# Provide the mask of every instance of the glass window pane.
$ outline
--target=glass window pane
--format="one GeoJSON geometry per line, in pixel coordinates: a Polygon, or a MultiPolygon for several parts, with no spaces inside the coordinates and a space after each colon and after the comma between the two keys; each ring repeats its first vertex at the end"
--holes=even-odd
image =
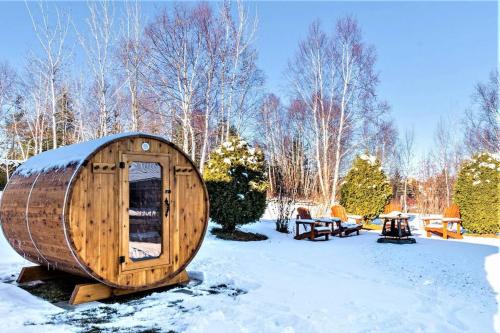
{"type": "Polygon", "coordinates": [[[133,162],[129,164],[129,256],[131,260],[136,261],[160,257],[162,249],[162,168],[158,163],[138,162],[133,162]]]}

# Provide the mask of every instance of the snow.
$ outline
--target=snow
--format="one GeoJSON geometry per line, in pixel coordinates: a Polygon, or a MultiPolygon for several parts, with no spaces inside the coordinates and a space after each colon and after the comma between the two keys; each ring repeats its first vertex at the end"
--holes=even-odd
{"type": "Polygon", "coordinates": [[[382,214],[378,217],[383,218],[395,218],[400,217],[405,218],[409,218],[409,215],[403,213],[399,211],[393,211],[387,214],[382,214]]]}
{"type": "Polygon", "coordinates": [[[500,152],[494,153],[484,152],[477,155],[477,158],[474,158],[475,157],[470,158],[470,161],[475,162],[478,160],[476,159],[486,155],[489,159],[490,160],[494,160],[500,162],[500,152]]]}
{"type": "MultiPolygon", "coordinates": [[[[63,312],[63,310],[45,301],[34,296],[12,284],[20,270],[24,266],[31,266],[33,264],[25,260],[16,253],[10,246],[2,233],[0,231],[0,331],[5,332],[39,332],[40,330],[36,324],[45,322],[48,316],[63,312]]],[[[62,326],[50,328],[52,332],[63,332],[68,329],[63,324],[62,326]]]]}
{"type": "Polygon", "coordinates": [[[293,234],[282,234],[275,231],[275,224],[268,211],[267,218],[261,222],[245,226],[244,230],[266,234],[270,239],[258,242],[237,242],[220,240],[208,233],[198,254],[188,268],[190,276],[203,280],[200,284],[158,292],[153,292],[142,297],[106,303],[91,303],[64,310],[21,289],[13,282],[21,267],[27,263],[9,247],[4,238],[0,235],[0,320],[2,332],[112,331],[125,332],[145,330],[188,332],[439,332],[500,332],[500,319],[498,304],[500,297],[500,239],[468,237],[462,240],[443,240],[437,237],[425,238],[419,217],[411,219],[417,243],[411,245],[377,244],[378,232],[362,231],[360,236],[341,238],[335,237],[327,241],[293,240],[293,234]]]}
{"type": "Polygon", "coordinates": [[[49,150],[30,158],[19,167],[17,168],[15,173],[25,176],[50,170],[56,169],[60,169],[72,164],[81,164],[86,158],[100,147],[105,145],[114,140],[120,138],[124,138],[137,135],[145,135],[151,137],[156,137],[156,136],[144,133],[136,132],[127,132],[118,134],[106,136],[98,139],[61,147],[53,150],[49,150]]]}
{"type": "Polygon", "coordinates": [[[347,223],[343,222],[345,223],[341,223],[341,226],[345,228],[349,228],[358,227],[362,224],[351,223],[347,223]]]}
{"type": "Polygon", "coordinates": [[[15,160],[3,158],[0,158],[0,164],[8,166],[18,166],[18,165],[23,163],[25,161],[19,160],[15,160]]]}
{"type": "Polygon", "coordinates": [[[135,260],[139,259],[148,258],[156,258],[160,256],[161,252],[161,244],[156,243],[144,242],[137,242],[129,241],[129,257],[135,259],[135,260]]]}
{"type": "Polygon", "coordinates": [[[362,154],[358,157],[361,157],[359,158],[366,161],[372,166],[376,164],[376,156],[371,155],[367,154],[362,154]]]}
{"type": "Polygon", "coordinates": [[[496,170],[496,165],[493,163],[488,163],[483,162],[479,163],[480,168],[481,167],[484,167],[489,168],[494,170],[495,168],[496,170]]]}
{"type": "MultiPolygon", "coordinates": [[[[36,297],[12,284],[0,283],[0,294],[3,299],[8,299],[8,302],[0,301],[0,318],[2,332],[39,332],[40,328],[35,325],[45,322],[48,316],[63,312],[63,310],[43,300],[36,297]]],[[[50,328],[54,332],[66,332],[69,328],[64,326],[50,328]]]]}

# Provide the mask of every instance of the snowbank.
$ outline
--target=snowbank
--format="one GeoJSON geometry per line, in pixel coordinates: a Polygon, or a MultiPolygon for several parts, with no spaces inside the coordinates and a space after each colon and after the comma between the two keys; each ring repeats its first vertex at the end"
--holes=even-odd
{"type": "MultiPolygon", "coordinates": [[[[0,315],[1,331],[6,333],[11,332],[32,332],[36,333],[40,332],[40,327],[36,325],[46,322],[48,316],[54,315],[63,311],[62,309],[34,296],[20,288],[14,285],[4,283],[0,283],[0,294],[2,299],[0,302],[0,315]]],[[[51,327],[50,332],[68,332],[71,328],[64,325],[57,327],[51,327]]]]}

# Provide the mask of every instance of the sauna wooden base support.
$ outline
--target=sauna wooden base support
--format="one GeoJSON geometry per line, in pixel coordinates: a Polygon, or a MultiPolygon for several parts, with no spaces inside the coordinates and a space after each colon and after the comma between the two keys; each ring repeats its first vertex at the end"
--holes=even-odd
{"type": "Polygon", "coordinates": [[[101,283],[89,283],[76,285],[71,296],[69,303],[73,305],[94,301],[105,299],[115,296],[119,296],[165,287],[186,283],[190,280],[187,273],[184,269],[181,273],[164,283],[158,286],[136,290],[120,289],[110,287],[101,283]]]}
{"type": "Polygon", "coordinates": [[[42,281],[67,276],[71,276],[70,274],[57,270],[50,270],[43,266],[26,266],[28,267],[23,267],[18,277],[17,282],[18,284],[26,283],[34,281],[42,281]]]}
{"type": "MultiPolygon", "coordinates": [[[[114,296],[118,296],[141,292],[185,283],[189,282],[189,277],[185,269],[173,278],[160,285],[153,287],[134,290],[114,288],[98,282],[78,284],[74,288],[69,303],[73,305],[106,299],[114,296]]],[[[75,277],[68,273],[56,270],[50,270],[42,266],[30,266],[28,267],[23,267],[16,282],[20,284],[41,280],[42,281],[65,277],[70,278],[75,277]]]]}

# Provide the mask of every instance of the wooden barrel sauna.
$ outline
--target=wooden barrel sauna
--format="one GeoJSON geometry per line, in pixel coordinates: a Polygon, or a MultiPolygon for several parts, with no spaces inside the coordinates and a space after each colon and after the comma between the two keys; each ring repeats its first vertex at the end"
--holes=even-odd
{"type": "Polygon", "coordinates": [[[175,145],[161,137],[140,133],[124,133],[82,143],[66,146],[42,153],[29,159],[15,171],[5,188],[0,208],[1,227],[10,245],[22,256],[51,270],[62,271],[94,279],[111,288],[138,290],[160,286],[182,274],[187,276],[184,269],[197,253],[203,240],[208,220],[208,195],[202,178],[192,161],[175,145]]]}

